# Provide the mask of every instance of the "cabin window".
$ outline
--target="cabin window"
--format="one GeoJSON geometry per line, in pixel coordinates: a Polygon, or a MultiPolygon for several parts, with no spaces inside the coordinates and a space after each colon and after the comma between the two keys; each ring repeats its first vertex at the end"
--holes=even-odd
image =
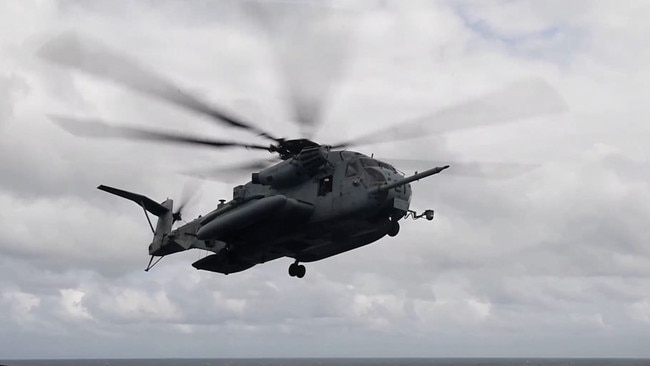
{"type": "Polygon", "coordinates": [[[324,196],[329,193],[332,192],[333,185],[332,181],[332,177],[331,175],[322,178],[319,183],[319,188],[318,195],[320,196],[324,196]]]}

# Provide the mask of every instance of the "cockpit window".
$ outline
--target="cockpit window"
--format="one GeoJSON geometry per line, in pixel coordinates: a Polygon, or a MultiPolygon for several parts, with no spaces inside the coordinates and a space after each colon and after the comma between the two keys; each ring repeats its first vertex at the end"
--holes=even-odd
{"type": "Polygon", "coordinates": [[[352,177],[358,175],[358,170],[355,163],[354,162],[350,162],[347,166],[346,171],[346,177],[352,177]]]}
{"type": "Polygon", "coordinates": [[[380,167],[396,172],[395,168],[388,164],[383,162],[368,158],[362,158],[358,160],[361,162],[361,163],[363,167],[380,167]]]}
{"type": "Polygon", "coordinates": [[[370,183],[382,183],[386,181],[386,179],[384,175],[381,171],[375,168],[369,167],[370,168],[365,168],[366,174],[367,172],[367,177],[370,183]]]}
{"type": "Polygon", "coordinates": [[[395,168],[389,164],[380,161],[378,162],[380,166],[391,171],[396,172],[395,168]]]}
{"type": "Polygon", "coordinates": [[[358,160],[361,162],[361,163],[363,167],[374,167],[378,166],[378,164],[376,160],[368,158],[362,158],[358,160]]]}

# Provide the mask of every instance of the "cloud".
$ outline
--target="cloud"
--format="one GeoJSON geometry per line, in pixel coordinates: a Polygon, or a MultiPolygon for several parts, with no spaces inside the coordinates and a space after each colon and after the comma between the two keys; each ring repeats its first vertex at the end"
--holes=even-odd
{"type": "Polygon", "coordinates": [[[40,305],[40,299],[36,296],[32,294],[18,291],[12,292],[7,291],[2,294],[2,303],[9,307],[9,314],[11,314],[11,319],[19,323],[28,322],[33,320],[32,311],[40,305]]]}
{"type": "Polygon", "coordinates": [[[87,309],[83,306],[82,302],[85,295],[86,294],[82,291],[74,289],[61,289],[60,292],[60,306],[64,316],[68,317],[72,319],[90,319],[92,318],[87,309]]]}
{"type": "MultiPolygon", "coordinates": [[[[97,79],[44,64],[33,55],[48,37],[73,29],[125,52],[198,95],[283,136],[295,137],[301,129],[291,122],[292,112],[267,36],[238,2],[126,2],[70,0],[44,3],[29,1],[1,5],[0,20],[11,30],[0,35],[0,133],[0,318],[1,354],[11,358],[91,357],[452,356],[647,357],[649,252],[646,225],[650,212],[648,178],[647,80],[647,3],[634,1],[628,8],[607,1],[539,2],[523,1],[362,3],[345,68],[332,87],[317,138],[331,143],[419,117],[529,77],[547,80],[569,104],[569,113],[396,143],[360,147],[360,151],[393,158],[536,163],[538,168],[508,180],[453,177],[444,173],[413,184],[415,209],[435,208],[434,221],[403,221],[400,235],[308,266],[305,279],[287,277],[288,258],[256,266],[248,271],[227,276],[194,270],[189,264],[206,254],[194,251],[165,258],[152,272],[143,272],[150,231],[139,207],[94,189],[101,183],[143,193],[157,200],[180,197],[188,178],[176,173],[183,170],[224,165],[260,156],[244,151],[217,151],[124,142],[77,139],[54,126],[45,116],[51,112],[103,118],[112,121],[256,142],[256,138],[97,79]]],[[[233,185],[216,181],[204,183],[184,215],[188,218],[212,210],[220,198],[230,198],[233,185]]],[[[328,58],[314,58],[307,70],[308,77],[328,67],[328,58]]]]}

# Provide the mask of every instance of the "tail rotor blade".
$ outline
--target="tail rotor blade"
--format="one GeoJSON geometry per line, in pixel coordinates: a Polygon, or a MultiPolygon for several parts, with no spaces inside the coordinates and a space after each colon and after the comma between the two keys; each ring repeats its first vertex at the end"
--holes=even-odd
{"type": "Polygon", "coordinates": [[[180,221],[182,220],[182,213],[184,209],[187,205],[191,204],[194,199],[196,199],[198,193],[201,186],[203,182],[196,180],[191,180],[186,183],[183,187],[181,195],[179,201],[179,206],[173,214],[173,222],[180,221]]]}

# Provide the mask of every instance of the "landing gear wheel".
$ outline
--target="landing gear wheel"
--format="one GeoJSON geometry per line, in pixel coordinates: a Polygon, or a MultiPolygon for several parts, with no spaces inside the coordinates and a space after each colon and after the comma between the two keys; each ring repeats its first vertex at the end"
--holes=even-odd
{"type": "Polygon", "coordinates": [[[302,278],[304,277],[306,273],[306,269],[304,265],[299,265],[297,262],[292,264],[289,267],[288,272],[291,277],[295,277],[302,278]]]}
{"type": "Polygon", "coordinates": [[[299,265],[298,264],[297,269],[296,277],[301,278],[303,278],[304,277],[306,273],[306,269],[304,265],[299,265]]]}
{"type": "Polygon", "coordinates": [[[400,230],[400,226],[398,222],[396,221],[391,221],[390,227],[387,233],[390,237],[394,237],[398,234],[400,230]]]}

